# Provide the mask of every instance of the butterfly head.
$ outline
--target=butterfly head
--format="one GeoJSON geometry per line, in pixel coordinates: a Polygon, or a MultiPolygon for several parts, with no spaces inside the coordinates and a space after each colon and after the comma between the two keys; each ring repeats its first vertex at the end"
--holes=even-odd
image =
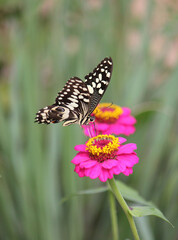
{"type": "Polygon", "coordinates": [[[87,125],[91,122],[94,122],[95,121],[95,117],[93,116],[86,116],[86,117],[82,119],[81,124],[82,125],[87,125]]]}

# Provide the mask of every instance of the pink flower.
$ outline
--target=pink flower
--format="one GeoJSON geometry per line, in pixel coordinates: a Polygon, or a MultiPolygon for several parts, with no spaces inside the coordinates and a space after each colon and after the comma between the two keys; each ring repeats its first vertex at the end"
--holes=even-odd
{"type": "Polygon", "coordinates": [[[89,136],[91,132],[91,136],[96,136],[98,132],[98,134],[114,134],[118,135],[123,134],[127,136],[134,133],[135,129],[134,124],[136,123],[136,119],[132,116],[131,115],[131,111],[129,108],[125,107],[119,107],[119,106],[107,103],[100,103],[92,114],[95,116],[95,126],[93,123],[88,126],[83,126],[85,135],[89,136]]]}
{"type": "Polygon", "coordinates": [[[112,135],[98,135],[98,136],[91,138],[83,145],[79,145],[75,146],[75,150],[80,152],[78,152],[71,162],[76,165],[74,171],[78,174],[80,178],[86,176],[92,179],[99,178],[103,182],[107,181],[107,179],[112,179],[114,174],[117,175],[121,173],[128,176],[130,173],[131,175],[133,171],[132,167],[137,163],[138,163],[139,159],[134,151],[138,147],[133,143],[122,145],[127,139],[120,137],[117,138],[112,135]]]}

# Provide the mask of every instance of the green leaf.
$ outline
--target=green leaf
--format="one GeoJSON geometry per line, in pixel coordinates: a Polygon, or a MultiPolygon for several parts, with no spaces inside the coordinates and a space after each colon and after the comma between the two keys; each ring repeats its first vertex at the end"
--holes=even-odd
{"type": "Polygon", "coordinates": [[[165,217],[161,211],[154,206],[152,205],[153,206],[149,205],[151,206],[130,206],[129,209],[130,214],[135,217],[141,217],[151,215],[157,216],[158,217],[169,223],[172,227],[174,227],[169,220],[165,217]]]}
{"type": "Polygon", "coordinates": [[[94,194],[101,193],[107,191],[108,191],[108,187],[99,187],[101,188],[90,189],[78,191],[77,193],[73,193],[70,195],[66,197],[62,198],[62,200],[60,202],[61,204],[69,200],[73,197],[79,196],[81,195],[85,195],[94,194]]]}
{"type": "Polygon", "coordinates": [[[122,182],[117,180],[116,182],[119,190],[124,198],[130,201],[135,201],[133,202],[141,203],[147,205],[152,204],[152,203],[147,201],[139,195],[138,191],[137,191],[134,189],[128,186],[122,182]]]}
{"type": "Polygon", "coordinates": [[[118,188],[121,193],[126,200],[132,201],[138,203],[144,204],[146,206],[130,206],[130,214],[135,217],[141,217],[149,215],[153,215],[161,218],[167,222],[173,227],[173,226],[170,222],[163,214],[152,202],[148,201],[141,197],[137,191],[132,188],[127,186],[127,185],[120,181],[116,181],[118,188]]]}

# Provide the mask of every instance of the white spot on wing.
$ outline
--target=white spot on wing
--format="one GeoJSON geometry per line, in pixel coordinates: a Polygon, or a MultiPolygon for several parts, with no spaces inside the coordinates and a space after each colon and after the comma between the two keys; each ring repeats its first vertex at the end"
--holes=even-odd
{"type": "Polygon", "coordinates": [[[71,105],[67,105],[67,106],[70,110],[74,110],[74,107],[71,105]]]}
{"type": "Polygon", "coordinates": [[[72,102],[77,102],[78,104],[78,100],[71,97],[69,97],[68,100],[70,100],[72,102]]]}
{"type": "Polygon", "coordinates": [[[101,83],[98,83],[97,88],[101,88],[101,83]]]}
{"type": "Polygon", "coordinates": [[[100,72],[99,76],[99,80],[102,80],[102,74],[100,72]]]}
{"type": "Polygon", "coordinates": [[[73,102],[69,105],[73,107],[78,107],[78,104],[73,102]]]}
{"type": "Polygon", "coordinates": [[[110,74],[111,75],[109,71],[106,76],[109,78],[110,78],[110,74]]]}
{"type": "Polygon", "coordinates": [[[93,90],[92,86],[88,85],[87,86],[90,94],[93,94],[94,90],[93,90]]]}
{"type": "Polygon", "coordinates": [[[103,94],[104,90],[100,88],[98,92],[99,94],[103,94]]]}
{"type": "Polygon", "coordinates": [[[94,88],[96,87],[96,83],[94,82],[92,82],[93,89],[94,88]]]}
{"type": "Polygon", "coordinates": [[[75,91],[78,95],[80,92],[76,89],[74,89],[74,93],[75,91]]]}
{"type": "Polygon", "coordinates": [[[89,100],[89,99],[84,98],[84,102],[87,102],[88,104],[89,100]]]}

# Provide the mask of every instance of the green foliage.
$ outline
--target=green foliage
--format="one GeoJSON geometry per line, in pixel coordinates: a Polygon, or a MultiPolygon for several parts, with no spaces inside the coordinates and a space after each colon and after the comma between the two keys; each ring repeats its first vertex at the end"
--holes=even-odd
{"type": "MultiPolygon", "coordinates": [[[[159,1],[128,1],[123,0],[112,2],[99,0],[95,1],[55,1],[51,0],[39,1],[3,1],[0,5],[0,148],[0,239],[7,240],[47,240],[52,239],[87,240],[110,239],[111,233],[109,206],[106,193],[87,196],[80,198],[74,198],[62,205],[58,203],[65,197],[84,189],[104,187],[98,180],[81,179],[73,172],[74,166],[70,162],[75,155],[74,146],[82,143],[86,140],[79,126],[63,127],[59,124],[51,126],[42,126],[33,123],[36,111],[40,108],[52,103],[57,93],[71,76],[75,75],[82,78],[105,56],[113,56],[114,68],[111,82],[102,101],[112,102],[119,105],[130,107],[137,118],[136,133],[132,136],[128,137],[128,141],[137,143],[140,163],[134,167],[134,174],[128,177],[122,175],[117,177],[139,191],[143,197],[152,201],[163,211],[165,215],[174,225],[175,229],[155,218],[138,220],[137,224],[142,235],[142,239],[150,240],[155,239],[176,239],[177,211],[177,173],[178,143],[176,130],[178,101],[177,88],[178,73],[177,68],[177,46],[176,42],[177,24],[177,13],[174,6],[166,2],[160,4],[159,1]]],[[[118,217],[121,239],[129,238],[128,231],[128,224],[119,211],[118,217]]]]}

